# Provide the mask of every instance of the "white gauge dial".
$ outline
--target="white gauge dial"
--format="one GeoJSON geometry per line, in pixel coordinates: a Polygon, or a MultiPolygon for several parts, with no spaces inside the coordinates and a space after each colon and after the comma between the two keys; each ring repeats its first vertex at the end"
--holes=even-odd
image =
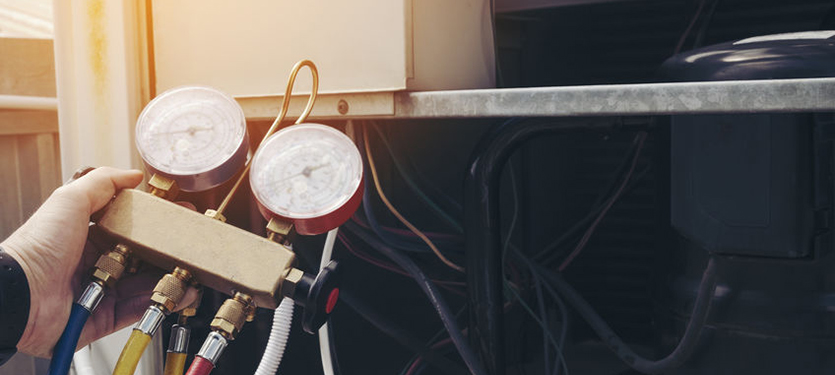
{"type": "Polygon", "coordinates": [[[228,95],[209,87],[181,87],[164,92],[149,103],[141,113],[136,128],[136,141],[139,153],[153,173],[160,173],[177,181],[183,190],[196,191],[208,189],[225,181],[241,168],[245,161],[248,148],[245,118],[241,107],[228,95]]]}
{"type": "MultiPolygon", "coordinates": [[[[313,219],[325,217],[335,212],[355,198],[362,184],[362,159],[354,143],[344,134],[328,126],[316,124],[300,124],[288,127],[272,135],[259,149],[254,157],[250,178],[253,193],[260,204],[270,212],[286,219],[313,219]]],[[[296,222],[297,230],[300,225],[296,222]]]]}

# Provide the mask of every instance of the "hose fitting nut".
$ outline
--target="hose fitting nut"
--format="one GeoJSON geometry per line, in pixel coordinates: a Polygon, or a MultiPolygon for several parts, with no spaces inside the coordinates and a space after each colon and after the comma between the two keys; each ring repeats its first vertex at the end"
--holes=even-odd
{"type": "Polygon", "coordinates": [[[210,332],[197,354],[197,355],[209,361],[215,366],[228,344],[227,339],[221,334],[217,332],[210,332]]]}
{"type": "Polygon", "coordinates": [[[256,307],[252,301],[251,297],[242,293],[236,293],[234,297],[226,300],[222,305],[216,314],[210,325],[213,331],[217,332],[229,341],[234,340],[235,336],[240,332],[245,322],[250,321],[254,318],[256,307]]]}
{"type": "Polygon", "coordinates": [[[176,353],[187,353],[188,345],[190,338],[190,329],[186,326],[176,324],[172,326],[171,331],[169,344],[167,352],[176,353]]]}
{"type": "Polygon", "coordinates": [[[92,314],[99,304],[102,299],[104,295],[104,287],[100,281],[94,281],[90,282],[82,294],[76,302],[92,314]]]}
{"type": "Polygon", "coordinates": [[[186,270],[177,267],[173,272],[165,275],[157,284],[154,289],[150,300],[160,306],[166,314],[172,312],[185,295],[188,284],[191,278],[191,273],[186,270]]]}
{"type": "Polygon", "coordinates": [[[165,315],[165,314],[160,307],[151,305],[153,306],[148,307],[139,322],[135,325],[134,329],[144,334],[152,337],[160,327],[165,315]]]}
{"type": "Polygon", "coordinates": [[[95,269],[92,276],[94,279],[99,280],[107,287],[112,288],[124,273],[130,252],[129,248],[123,244],[117,244],[113,250],[99,257],[95,265],[95,269]]]}

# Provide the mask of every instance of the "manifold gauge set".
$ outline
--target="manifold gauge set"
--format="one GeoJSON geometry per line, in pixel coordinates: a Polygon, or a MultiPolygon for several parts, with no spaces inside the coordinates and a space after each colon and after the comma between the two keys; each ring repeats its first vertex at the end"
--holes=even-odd
{"type": "MultiPolygon", "coordinates": [[[[82,327],[109,289],[140,263],[170,272],[158,281],[143,318],[135,325],[114,369],[114,374],[133,374],[142,353],[168,314],[179,313],[178,323],[172,327],[165,374],[182,374],[190,335],[188,319],[198,312],[200,297],[184,309],[181,305],[192,290],[212,289],[230,296],[215,313],[210,325],[211,331],[193,360],[187,374],[209,375],[226,347],[255,316],[256,307],[280,310],[289,302],[291,318],[293,304],[303,308],[302,329],[313,334],[324,324],[338,300],[338,268],[335,261],[323,262],[318,272],[310,273],[297,269],[290,234],[317,235],[331,231],[349,219],[360,203],[363,187],[363,161],[353,141],[339,130],[322,124],[304,123],[315,101],[319,76],[313,63],[303,59],[293,68],[284,100],[289,100],[295,76],[302,67],[309,67],[315,84],[305,110],[295,123],[277,131],[289,107],[287,102],[257,148],[251,149],[244,112],[232,97],[216,89],[198,86],[178,87],[161,93],[144,108],[136,123],[135,142],[149,174],[148,191],[127,188],[119,192],[107,206],[93,216],[93,232],[111,238],[116,245],[98,258],[88,286],[74,305],[66,329],[56,345],[49,373],[67,375],[82,327]],[[255,204],[265,219],[267,238],[227,223],[223,213],[247,177],[255,204]],[[193,196],[226,196],[202,214],[174,202],[181,190],[193,196]]],[[[261,364],[276,362],[266,356],[261,364]]]]}
{"type": "MultiPolygon", "coordinates": [[[[325,125],[309,123],[302,123],[279,130],[267,138],[254,155],[249,175],[252,192],[265,219],[277,218],[292,223],[299,234],[312,235],[324,233],[344,223],[355,211],[362,196],[363,164],[359,151],[351,139],[340,131],[325,125]]],[[[148,171],[174,180],[182,191],[197,192],[212,189],[228,180],[243,168],[249,149],[244,113],[234,99],[219,91],[208,87],[181,87],[164,92],[147,105],[140,115],[136,128],[136,145],[148,171]]]]}

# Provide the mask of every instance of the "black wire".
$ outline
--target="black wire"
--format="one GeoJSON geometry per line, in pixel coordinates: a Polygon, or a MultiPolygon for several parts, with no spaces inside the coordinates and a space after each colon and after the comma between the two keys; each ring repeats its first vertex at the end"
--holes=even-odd
{"type": "Polygon", "coordinates": [[[559,365],[565,360],[562,354],[564,351],[569,323],[569,315],[567,307],[561,297],[551,288],[546,284],[539,272],[533,265],[531,260],[521,252],[518,248],[514,248],[511,254],[520,260],[527,266],[537,286],[544,286],[546,290],[553,299],[559,310],[562,318],[560,336],[558,340],[557,351],[553,371],[555,375],[559,374],[567,364],[563,363],[564,367],[559,365]]]}
{"type": "MultiPolygon", "coordinates": [[[[564,324],[561,331],[561,339],[556,343],[554,343],[555,356],[555,363],[552,371],[550,360],[549,347],[551,343],[548,339],[552,332],[548,322],[545,307],[545,299],[543,295],[542,288],[543,283],[531,267],[530,271],[535,280],[534,287],[542,327],[546,332],[543,333],[542,341],[543,359],[545,374],[559,375],[561,369],[560,364],[562,357],[567,320],[566,319],[567,315],[565,307],[557,295],[555,299],[560,306],[564,324]]],[[[514,205],[514,209],[513,218],[504,241],[504,245],[502,251],[502,263],[507,264],[506,252],[510,246],[514,229],[514,222],[518,216],[519,202],[517,183],[513,170],[513,159],[507,161],[507,172],[510,178],[511,193],[513,197],[514,205]]],[[[503,278],[508,278],[504,274],[503,278]]]]}
{"type": "MultiPolygon", "coordinates": [[[[370,173],[365,173],[363,177],[365,187],[362,200],[362,207],[365,219],[372,232],[380,238],[386,245],[399,250],[411,252],[426,253],[431,251],[421,239],[417,238],[412,238],[385,231],[379,223],[374,212],[371,202],[371,188],[370,173]]],[[[365,162],[366,160],[366,169],[368,168],[367,163],[367,156],[365,153],[364,141],[363,137],[358,137],[358,147],[365,162]]],[[[445,240],[432,240],[440,249],[447,250],[449,247],[445,245],[445,240]]],[[[463,250],[461,246],[452,246],[453,249],[463,250]]],[[[361,131],[365,132],[366,128],[361,131]]]]}
{"type": "Polygon", "coordinates": [[[418,183],[412,178],[410,173],[404,169],[407,167],[401,163],[401,159],[395,152],[392,146],[378,126],[374,123],[369,124],[375,131],[379,139],[390,155],[396,169],[406,183],[407,187],[416,195],[422,198],[426,204],[432,206],[433,212],[450,226],[458,233],[462,232],[460,216],[456,219],[451,216],[432,199],[417,185],[418,183]]]}
{"type": "MultiPolygon", "coordinates": [[[[412,174],[411,174],[415,179],[416,184],[421,185],[425,188],[432,191],[436,198],[441,198],[447,209],[453,211],[451,215],[455,217],[463,217],[463,207],[461,203],[450,196],[449,194],[433,184],[429,180],[417,166],[413,159],[406,154],[404,158],[410,167],[412,174]]],[[[441,203],[436,201],[436,203],[440,205],[441,203]]]]}
{"type": "MultiPolygon", "coordinates": [[[[368,188],[363,193],[363,198],[362,207],[365,219],[372,232],[388,246],[404,251],[423,253],[431,251],[424,243],[420,245],[406,242],[391,233],[387,232],[382,228],[377,220],[370,203],[370,193],[368,188]]],[[[366,187],[367,185],[367,174],[364,178],[366,181],[366,187]]]]}
{"type": "MultiPolygon", "coordinates": [[[[554,251],[558,249],[571,239],[580,234],[586,225],[593,221],[604,208],[611,195],[621,181],[630,164],[630,161],[638,149],[640,143],[637,141],[641,134],[638,134],[618,167],[608,182],[606,188],[603,189],[595,201],[591,206],[593,209],[555,240],[548,245],[534,257],[535,260],[547,263],[551,263],[562,257],[562,252],[554,251]]],[[[641,179],[649,170],[649,166],[647,166],[632,179],[625,188],[623,195],[624,195],[634,188],[641,179]]]]}
{"type": "Polygon", "coordinates": [[[416,354],[422,357],[428,362],[446,374],[455,375],[466,373],[466,369],[428,347],[423,341],[414,337],[409,331],[394,323],[367,304],[346,291],[343,291],[340,295],[340,301],[345,303],[362,317],[376,328],[416,354]]]}
{"type": "MultiPolygon", "coordinates": [[[[426,345],[429,346],[433,345],[437,341],[441,338],[444,332],[447,332],[443,327],[435,333],[427,342],[426,345]]],[[[466,305],[464,305],[459,311],[455,313],[455,319],[459,319],[462,314],[466,311],[466,305]]],[[[407,364],[407,366],[417,360],[421,356],[416,353],[410,360],[407,364]]]]}
{"type": "MultiPolygon", "coordinates": [[[[550,332],[550,328],[547,324],[548,321],[544,305],[545,300],[543,295],[541,283],[537,281],[535,284],[535,291],[538,302],[538,307],[540,315],[540,320],[547,326],[543,327],[550,332]]],[[[543,333],[543,345],[544,371],[545,374],[552,374],[549,356],[548,343],[549,343],[546,337],[546,333],[543,333]]],[[[554,349],[558,352],[562,350],[561,346],[554,349]]],[[[559,353],[555,353],[555,357],[559,357],[559,353]]]]}
{"type": "MultiPolygon", "coordinates": [[[[382,229],[377,220],[371,204],[371,187],[369,179],[369,173],[364,173],[363,177],[365,188],[363,192],[362,207],[365,218],[372,231],[385,243],[389,246],[405,251],[418,252],[424,252],[429,251],[425,245],[419,246],[404,242],[382,229]]],[[[367,156],[365,155],[364,138],[363,136],[357,137],[357,145],[365,164],[364,168],[368,171],[367,156]]],[[[360,132],[365,132],[364,127],[360,132]]]]}
{"type": "Polygon", "coordinates": [[[694,42],[693,49],[698,48],[702,46],[707,33],[709,27],[717,8],[721,0],[713,0],[707,14],[705,15],[705,19],[703,20],[694,42]]]}
{"type": "Polygon", "coordinates": [[[356,229],[356,224],[348,222],[344,225],[376,250],[397,264],[411,275],[428,298],[440,317],[452,340],[470,372],[477,375],[486,374],[481,364],[464,338],[461,330],[447,304],[433,283],[415,263],[412,259],[389,247],[377,239],[356,229]]]}
{"type": "Polygon", "coordinates": [[[637,371],[649,374],[658,374],[677,368],[690,358],[696,347],[712,303],[716,285],[716,260],[711,256],[705,269],[699,287],[693,310],[683,336],[674,350],[664,358],[657,360],[651,360],[640,356],[631,349],[608,325],[602,318],[574,288],[563,279],[560,273],[549,270],[534,262],[529,263],[547,280],[546,288],[554,287],[591,327],[608,347],[624,362],[637,371]]]}
{"type": "Polygon", "coordinates": [[[698,2],[697,10],[692,17],[691,20],[679,39],[674,50],[673,55],[680,53],[688,36],[689,36],[693,28],[699,19],[703,11],[706,0],[697,0],[698,2]]]}
{"type": "MultiPolygon", "coordinates": [[[[383,333],[389,336],[424,358],[446,374],[455,375],[462,373],[465,369],[456,363],[436,353],[429,348],[420,340],[412,336],[407,330],[400,327],[354,296],[352,292],[342,288],[339,295],[340,302],[345,304],[383,333]]],[[[334,370],[339,374],[339,363],[337,357],[336,342],[333,338],[333,319],[328,321],[328,329],[331,336],[330,344],[334,370]]],[[[309,265],[317,264],[318,260],[308,251],[296,251],[303,261],[309,265]]],[[[354,230],[363,228],[352,228],[351,232],[356,234],[354,230]]]]}

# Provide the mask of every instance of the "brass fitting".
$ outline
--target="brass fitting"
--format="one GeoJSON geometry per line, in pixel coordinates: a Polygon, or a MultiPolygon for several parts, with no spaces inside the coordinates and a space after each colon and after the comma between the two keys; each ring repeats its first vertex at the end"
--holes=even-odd
{"type": "Polygon", "coordinates": [[[292,222],[287,221],[279,220],[273,217],[269,221],[266,227],[267,234],[269,240],[280,243],[286,243],[289,235],[292,230],[293,226],[292,222]]]}
{"type": "Polygon", "coordinates": [[[160,306],[166,314],[170,313],[182,299],[185,295],[186,289],[191,278],[191,274],[186,270],[178,267],[171,273],[167,274],[158,282],[153,291],[151,301],[160,306]]]}
{"type": "Polygon", "coordinates": [[[216,220],[226,223],[226,218],[220,213],[215,210],[211,209],[207,209],[204,214],[204,215],[216,220]]]}
{"type": "Polygon", "coordinates": [[[155,174],[149,179],[148,185],[150,186],[149,193],[158,197],[171,201],[173,201],[179,193],[179,188],[176,182],[172,179],[155,174]]]}
{"type": "Polygon", "coordinates": [[[118,244],[109,252],[99,257],[95,265],[95,269],[92,276],[94,279],[99,280],[108,287],[112,288],[118,280],[124,273],[130,252],[129,248],[123,244],[118,244]]]}
{"type": "Polygon", "coordinates": [[[250,321],[254,318],[256,307],[249,295],[237,292],[234,297],[226,300],[222,305],[216,314],[210,325],[213,330],[219,333],[228,340],[234,340],[235,336],[239,333],[245,322],[250,321]]]}
{"type": "Polygon", "coordinates": [[[296,268],[290,268],[285,276],[284,283],[282,290],[283,296],[291,298],[295,295],[296,287],[303,279],[306,273],[296,268]]]}

